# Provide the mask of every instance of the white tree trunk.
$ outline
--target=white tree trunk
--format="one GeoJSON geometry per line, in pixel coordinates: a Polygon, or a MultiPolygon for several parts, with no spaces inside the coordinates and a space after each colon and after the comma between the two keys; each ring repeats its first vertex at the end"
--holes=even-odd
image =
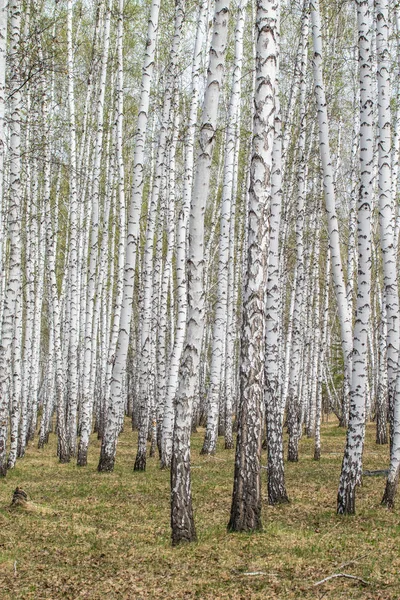
{"type": "Polygon", "coordinates": [[[352,321],[348,305],[343,273],[342,262],[340,250],[339,227],[336,209],[333,168],[330,153],[329,126],[322,67],[322,39],[319,6],[318,0],[311,0],[312,33],[314,54],[313,59],[314,85],[317,108],[319,128],[319,140],[320,154],[323,172],[324,191],[331,256],[331,266],[341,332],[341,337],[345,368],[344,381],[343,426],[348,422],[348,391],[351,378],[352,328],[352,321]]]}
{"type": "Polygon", "coordinates": [[[69,307],[70,313],[68,339],[68,415],[67,432],[70,455],[75,457],[76,451],[76,418],[78,402],[78,328],[79,322],[78,317],[80,310],[79,304],[78,273],[78,232],[79,214],[76,173],[77,167],[76,133],[75,110],[74,75],[74,66],[72,30],[73,4],[72,0],[68,0],[67,11],[67,51],[69,127],[69,147],[70,151],[69,178],[69,217],[70,221],[69,238],[69,307]]]}
{"type": "Polygon", "coordinates": [[[355,510],[355,487],[361,482],[362,470],[362,456],[365,427],[365,401],[367,377],[367,352],[370,311],[371,265],[371,206],[373,195],[372,179],[373,175],[372,165],[373,161],[373,117],[371,51],[371,23],[368,0],[357,0],[357,10],[360,86],[360,169],[361,177],[357,210],[358,218],[357,236],[358,242],[358,265],[356,314],[353,345],[354,350],[350,391],[350,412],[345,452],[339,486],[337,510],[339,514],[353,514],[355,510]]]}
{"type": "Polygon", "coordinates": [[[135,149],[133,165],[133,179],[131,201],[129,210],[128,225],[125,254],[124,280],[120,322],[117,344],[111,379],[111,389],[98,468],[99,471],[111,471],[114,467],[118,433],[119,433],[119,416],[123,409],[125,399],[124,388],[124,383],[130,336],[136,262],[139,226],[144,180],[144,155],[151,84],[153,74],[160,4],[160,0],[153,0],[151,7],[147,33],[146,47],[143,68],[137,126],[135,140],[135,149]]]}
{"type": "MultiPolygon", "coordinates": [[[[8,426],[10,397],[9,393],[10,386],[12,346],[15,328],[15,315],[19,305],[18,298],[21,293],[22,276],[21,269],[21,210],[22,206],[21,171],[21,138],[20,133],[21,107],[20,76],[19,61],[21,26],[21,8],[19,0],[11,0],[9,5],[10,25],[10,49],[12,66],[11,91],[10,122],[10,201],[8,213],[8,231],[10,243],[8,280],[5,294],[2,321],[0,355],[0,476],[5,476],[7,469],[6,451],[8,432],[8,426]]],[[[3,20],[0,31],[5,34],[6,30],[6,25],[3,20]]],[[[3,9],[0,18],[6,19],[7,13],[3,9]]]]}
{"type": "MultiPolygon", "coordinates": [[[[227,129],[224,156],[224,169],[222,193],[220,221],[217,300],[213,326],[213,336],[208,405],[208,416],[205,437],[201,454],[215,454],[218,432],[218,417],[220,405],[224,397],[223,390],[224,377],[225,343],[227,320],[229,237],[234,174],[238,167],[235,163],[236,153],[236,140],[240,105],[241,79],[243,56],[243,41],[246,1],[241,0],[239,4],[235,32],[235,52],[231,94],[228,115],[228,125],[227,129]]],[[[224,415],[226,407],[221,407],[224,415]]]]}
{"type": "Polygon", "coordinates": [[[204,325],[204,217],[210,182],[210,171],[216,133],[219,100],[223,79],[228,30],[229,3],[222,0],[217,0],[215,6],[213,34],[210,50],[207,82],[203,105],[199,137],[199,148],[191,201],[189,228],[189,245],[187,261],[188,275],[188,303],[187,322],[183,352],[179,372],[179,382],[176,397],[176,407],[171,468],[171,511],[172,543],[175,545],[185,541],[194,541],[196,537],[193,516],[190,475],[190,440],[193,400],[198,388],[198,377],[204,325]]]}
{"type": "Polygon", "coordinates": [[[112,0],[108,0],[104,22],[103,45],[101,60],[101,67],[97,105],[97,116],[92,188],[90,197],[91,207],[91,228],[87,288],[83,375],[82,382],[81,425],[81,436],[79,441],[77,462],[78,466],[86,466],[89,441],[92,425],[92,419],[94,399],[94,373],[97,348],[97,328],[99,303],[95,303],[96,295],[98,274],[99,226],[100,222],[99,213],[100,183],[104,122],[104,103],[106,84],[108,57],[110,38],[110,31],[112,0]]]}
{"type": "Polygon", "coordinates": [[[255,112],[253,120],[253,138],[248,211],[247,248],[246,270],[244,276],[243,313],[240,366],[240,392],[233,495],[230,520],[227,528],[232,531],[253,531],[261,528],[261,469],[262,411],[265,389],[265,328],[266,324],[265,301],[265,292],[267,281],[268,220],[271,198],[271,182],[275,110],[275,91],[277,64],[276,32],[280,6],[279,1],[257,0],[256,29],[257,42],[256,51],[256,63],[255,112]]]}

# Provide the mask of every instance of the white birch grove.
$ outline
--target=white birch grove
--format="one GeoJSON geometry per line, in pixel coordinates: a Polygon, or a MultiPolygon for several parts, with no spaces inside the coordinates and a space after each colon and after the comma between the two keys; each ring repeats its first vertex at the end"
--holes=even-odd
{"type": "Polygon", "coordinates": [[[306,74],[308,51],[308,2],[306,1],[303,8],[301,39],[301,50],[299,70],[299,77],[300,129],[298,141],[298,184],[296,208],[296,263],[293,290],[294,297],[293,314],[291,329],[291,351],[290,358],[291,366],[288,380],[288,431],[289,435],[288,452],[288,460],[294,462],[298,461],[298,445],[301,434],[300,417],[299,379],[300,375],[302,341],[304,334],[302,327],[304,316],[305,267],[304,262],[305,258],[304,251],[305,200],[307,177],[306,154],[306,74]]]}
{"type": "Polygon", "coordinates": [[[95,363],[97,344],[97,328],[99,304],[96,300],[96,286],[99,294],[98,278],[102,267],[98,265],[99,245],[99,236],[100,218],[99,214],[100,188],[100,173],[102,158],[104,123],[104,102],[107,72],[108,57],[110,41],[110,28],[112,0],[109,0],[105,10],[103,38],[98,97],[97,102],[96,129],[93,172],[92,177],[92,187],[90,197],[90,216],[89,258],[87,278],[87,290],[84,341],[84,353],[80,426],[80,437],[78,449],[77,464],[84,467],[87,463],[87,454],[92,424],[92,419],[94,400],[94,385],[95,363]]]}
{"type": "MultiPolygon", "coordinates": [[[[347,436],[337,499],[338,514],[355,513],[356,488],[361,483],[364,444],[388,444],[388,476],[381,504],[393,509],[400,467],[399,297],[398,293],[400,105],[400,3],[360,0],[354,3],[323,0],[281,3],[277,0],[199,2],[111,0],[47,2],[0,1],[0,476],[19,477],[19,466],[53,451],[54,462],[89,465],[101,445],[97,471],[114,471],[119,437],[123,432],[124,448],[121,464],[128,457],[133,483],[160,468],[159,481],[170,481],[172,544],[196,540],[190,462],[203,469],[235,459],[229,531],[261,530],[261,475],[265,472],[268,504],[286,503],[296,492],[289,487],[304,464],[301,449],[308,449],[317,474],[326,459],[325,434],[338,423],[337,438],[347,436]]],[[[75,468],[56,465],[62,475],[75,468]]]]}
{"type": "Polygon", "coordinates": [[[149,382],[155,380],[154,367],[154,361],[152,357],[152,348],[155,344],[155,336],[152,327],[153,316],[156,312],[154,304],[157,297],[152,285],[153,271],[153,248],[157,211],[162,193],[163,175],[167,150],[167,138],[172,126],[172,103],[176,84],[177,70],[180,51],[182,22],[184,14],[182,1],[178,0],[176,4],[174,38],[171,46],[170,61],[166,77],[166,88],[164,97],[161,128],[159,133],[156,165],[152,188],[148,214],[142,276],[143,294],[143,299],[141,319],[141,341],[139,377],[140,411],[140,420],[138,442],[138,450],[134,470],[146,470],[146,443],[148,422],[150,417],[149,409],[155,398],[151,398],[149,382]]]}

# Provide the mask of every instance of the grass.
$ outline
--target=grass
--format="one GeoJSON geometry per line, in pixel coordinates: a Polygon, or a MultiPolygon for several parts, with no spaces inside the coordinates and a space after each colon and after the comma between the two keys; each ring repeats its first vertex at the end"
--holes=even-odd
{"type": "MultiPolygon", "coordinates": [[[[55,437],[43,451],[31,445],[26,455],[0,484],[0,598],[9,600],[76,599],[243,599],[351,599],[392,600],[400,598],[400,522],[398,508],[390,511],[380,506],[385,481],[384,477],[366,477],[357,495],[357,516],[339,518],[335,513],[337,487],[345,435],[333,421],[323,425],[321,462],[313,462],[313,441],[301,439],[299,464],[285,464],[287,488],[291,501],[289,505],[271,507],[267,505],[265,479],[263,483],[263,532],[255,534],[228,534],[226,530],[231,502],[234,452],[224,450],[221,442],[216,457],[201,457],[202,431],[195,435],[192,442],[193,491],[198,543],[176,548],[170,546],[169,511],[169,473],[158,469],[158,459],[148,459],[147,473],[134,473],[132,468],[136,449],[136,435],[130,431],[128,423],[119,443],[116,467],[113,473],[96,473],[100,443],[93,436],[87,468],[58,464],[55,454],[55,437]],[[17,484],[27,491],[33,510],[9,510],[12,494],[17,484]],[[339,571],[367,580],[367,587],[354,580],[338,578],[316,587],[312,584],[339,571]],[[251,576],[244,573],[258,571],[264,574],[251,576]]],[[[388,448],[375,446],[374,425],[369,424],[363,467],[372,470],[386,467],[388,448]]]]}

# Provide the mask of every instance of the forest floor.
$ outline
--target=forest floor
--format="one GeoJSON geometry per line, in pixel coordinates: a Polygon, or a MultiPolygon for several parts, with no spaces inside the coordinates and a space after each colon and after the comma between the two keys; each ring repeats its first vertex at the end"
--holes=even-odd
{"type": "MultiPolygon", "coordinates": [[[[229,534],[226,530],[231,502],[234,451],[224,451],[221,439],[216,457],[199,456],[203,432],[194,435],[192,443],[193,493],[198,542],[177,548],[171,548],[169,522],[169,472],[159,470],[157,458],[148,459],[147,473],[134,473],[132,468],[136,449],[136,434],[131,432],[128,421],[119,442],[116,466],[113,473],[96,473],[100,442],[93,435],[88,468],[57,464],[55,435],[43,451],[31,444],[26,455],[0,484],[0,600],[85,599],[239,599],[313,599],[336,600],[347,599],[394,600],[400,598],[400,508],[390,511],[380,506],[385,477],[364,477],[363,485],[357,492],[357,516],[340,517],[335,514],[337,487],[346,433],[333,422],[323,424],[321,461],[313,461],[313,441],[303,438],[300,447],[300,461],[296,464],[285,464],[287,488],[291,503],[273,508],[267,505],[265,474],[263,480],[263,532],[255,534],[229,534]],[[17,485],[26,491],[32,504],[30,510],[8,508],[17,485]],[[355,579],[335,578],[315,587],[316,582],[336,573],[345,573],[365,580],[367,586],[355,579]]],[[[388,448],[375,445],[374,424],[369,424],[363,467],[370,470],[387,468],[388,448]]]]}

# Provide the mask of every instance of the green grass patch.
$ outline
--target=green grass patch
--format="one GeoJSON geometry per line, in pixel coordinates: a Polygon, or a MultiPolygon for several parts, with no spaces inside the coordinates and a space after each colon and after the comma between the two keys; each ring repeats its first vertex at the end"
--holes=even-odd
{"type": "MultiPolygon", "coordinates": [[[[100,444],[93,435],[87,468],[77,468],[74,463],[60,465],[57,461],[55,436],[44,450],[39,450],[31,444],[25,456],[0,484],[0,598],[5,600],[84,599],[231,599],[348,599],[393,600],[400,597],[399,510],[389,511],[379,506],[385,483],[384,477],[366,477],[357,495],[357,516],[342,518],[335,514],[337,487],[346,433],[333,422],[323,424],[321,462],[313,461],[313,441],[303,438],[300,445],[300,461],[296,464],[285,464],[287,487],[291,503],[276,507],[268,507],[265,478],[263,482],[263,531],[256,534],[228,534],[226,530],[231,503],[234,451],[225,450],[221,439],[216,457],[200,456],[203,432],[195,434],[192,441],[193,493],[198,543],[172,549],[170,542],[169,513],[169,472],[159,470],[157,458],[148,459],[147,473],[134,473],[133,468],[137,437],[130,431],[128,422],[120,439],[115,473],[96,472],[100,444]],[[25,489],[32,504],[32,510],[9,510],[12,494],[17,485],[25,489]],[[314,583],[336,572],[344,572],[366,580],[369,585],[364,587],[358,581],[338,578],[314,588],[314,583]]],[[[374,424],[368,426],[363,467],[371,470],[385,468],[388,462],[388,448],[376,446],[374,424]]]]}

